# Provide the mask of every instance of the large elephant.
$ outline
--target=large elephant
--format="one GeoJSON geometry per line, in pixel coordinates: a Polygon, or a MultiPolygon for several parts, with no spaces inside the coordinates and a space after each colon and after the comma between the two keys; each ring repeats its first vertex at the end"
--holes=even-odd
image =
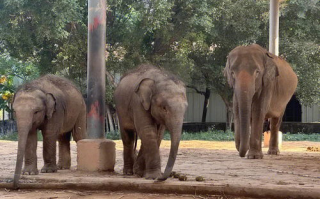
{"type": "Polygon", "coordinates": [[[156,67],[144,64],[124,75],[115,91],[114,97],[119,118],[121,134],[124,148],[123,156],[124,160],[123,174],[130,175],[134,174],[149,179],[167,180],[173,168],[179,145],[182,129],[183,120],[187,105],[186,91],[184,83],[174,76],[156,67]],[[161,177],[161,170],[159,148],[165,129],[170,130],[171,140],[171,146],[170,153],[164,174],[161,177]],[[135,150],[135,138],[140,137],[142,143],[137,158],[135,150]]]}
{"type": "Polygon", "coordinates": [[[278,132],[286,106],[296,89],[298,80],[296,75],[288,63],[284,60],[272,54],[257,44],[253,44],[248,46],[238,46],[229,53],[226,66],[224,71],[229,84],[234,89],[233,102],[233,106],[235,129],[235,142],[240,156],[244,157],[249,149],[247,157],[250,159],[259,159],[263,158],[261,144],[264,119],[270,119],[271,135],[268,154],[275,155],[279,154],[278,141],[278,132]]]}
{"type": "Polygon", "coordinates": [[[59,169],[69,169],[71,164],[70,151],[70,142],[71,132],[75,142],[86,137],[86,106],[83,97],[76,87],[69,81],[63,78],[52,75],[46,75],[36,80],[29,82],[18,89],[14,97],[13,106],[17,123],[18,131],[18,148],[16,166],[14,177],[14,188],[18,188],[18,182],[21,174],[23,158],[25,159],[23,174],[38,175],[36,150],[37,148],[37,129],[42,130],[43,140],[43,153],[44,165],[40,171],[44,173],[50,173],[55,172],[59,169]],[[59,140],[59,158],[58,165],[56,165],[56,141],[59,140]]]}

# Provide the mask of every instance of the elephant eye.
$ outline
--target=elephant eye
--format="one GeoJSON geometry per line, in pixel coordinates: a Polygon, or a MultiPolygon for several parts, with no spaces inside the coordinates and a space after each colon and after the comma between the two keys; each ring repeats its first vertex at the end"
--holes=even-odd
{"type": "Polygon", "coordinates": [[[164,106],[163,105],[162,110],[165,112],[167,112],[167,108],[164,106]]]}

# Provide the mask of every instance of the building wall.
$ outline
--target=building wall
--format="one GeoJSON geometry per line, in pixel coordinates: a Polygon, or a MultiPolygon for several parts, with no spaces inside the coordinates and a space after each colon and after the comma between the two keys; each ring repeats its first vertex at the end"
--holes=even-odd
{"type": "MultiPolygon", "coordinates": [[[[204,96],[197,93],[192,89],[187,89],[188,108],[185,115],[185,122],[201,122],[203,109],[204,100],[204,96]]],[[[220,96],[212,92],[209,100],[209,104],[207,112],[206,122],[226,122],[226,108],[224,103],[220,96]]]]}
{"type": "Polygon", "coordinates": [[[309,107],[303,106],[302,107],[302,122],[320,122],[320,105],[313,105],[309,107]]]}
{"type": "MultiPolygon", "coordinates": [[[[204,100],[204,96],[197,93],[192,89],[187,89],[188,107],[187,111],[185,115],[185,122],[201,122],[204,100]]],[[[207,111],[207,115],[206,122],[226,122],[226,108],[224,103],[220,96],[214,93],[211,93],[208,110],[207,111]]],[[[310,107],[308,107],[302,106],[302,122],[320,122],[320,105],[314,105],[310,107]]]]}

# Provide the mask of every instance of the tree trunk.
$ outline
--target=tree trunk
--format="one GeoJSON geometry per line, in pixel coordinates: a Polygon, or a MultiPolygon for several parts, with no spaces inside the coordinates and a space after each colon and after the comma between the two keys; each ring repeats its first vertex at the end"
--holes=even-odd
{"type": "Polygon", "coordinates": [[[227,108],[227,115],[226,130],[232,131],[230,130],[232,130],[233,116],[233,108],[232,103],[228,103],[227,108]]]}
{"type": "Polygon", "coordinates": [[[208,110],[210,95],[211,93],[209,88],[207,86],[206,91],[204,95],[205,96],[204,103],[202,118],[202,121],[203,123],[206,122],[207,108],[208,110]]]}
{"type": "Polygon", "coordinates": [[[106,106],[107,117],[110,129],[110,132],[114,132],[115,131],[113,123],[112,116],[110,110],[109,105],[106,106]]]}

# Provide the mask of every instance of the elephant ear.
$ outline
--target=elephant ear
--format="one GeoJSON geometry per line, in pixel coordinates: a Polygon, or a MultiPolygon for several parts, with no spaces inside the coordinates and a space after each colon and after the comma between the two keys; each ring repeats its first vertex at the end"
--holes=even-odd
{"type": "Polygon", "coordinates": [[[273,80],[274,81],[277,76],[279,76],[278,66],[277,65],[275,61],[276,56],[272,54],[268,52],[267,51],[265,58],[266,59],[265,64],[265,71],[263,77],[263,83],[266,85],[270,84],[273,80]]]}
{"type": "Polygon", "coordinates": [[[52,116],[56,108],[55,105],[56,107],[56,102],[55,98],[51,93],[47,93],[46,96],[46,115],[47,119],[50,119],[52,116]]]}
{"type": "Polygon", "coordinates": [[[143,106],[145,110],[149,110],[150,109],[152,96],[154,92],[154,87],[155,81],[149,78],[146,78],[142,80],[141,81],[136,88],[135,91],[138,95],[140,99],[140,101],[143,106]]]}
{"type": "Polygon", "coordinates": [[[230,87],[233,87],[234,83],[234,80],[231,74],[230,66],[229,62],[229,58],[228,57],[227,61],[224,71],[224,75],[227,79],[228,83],[230,87]]]}

